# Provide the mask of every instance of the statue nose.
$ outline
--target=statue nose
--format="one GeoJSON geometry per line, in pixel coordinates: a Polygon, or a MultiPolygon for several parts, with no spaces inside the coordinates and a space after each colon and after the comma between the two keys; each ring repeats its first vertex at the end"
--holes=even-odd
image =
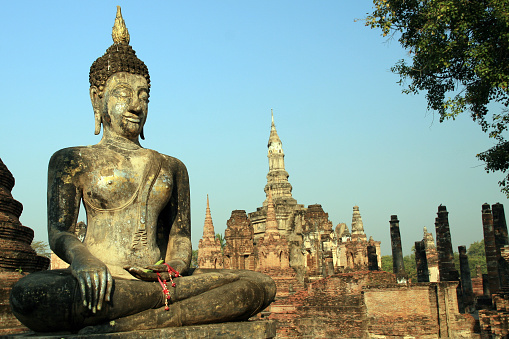
{"type": "Polygon", "coordinates": [[[142,110],[141,105],[141,100],[138,98],[133,98],[131,101],[129,108],[129,111],[133,113],[140,114],[142,110]]]}

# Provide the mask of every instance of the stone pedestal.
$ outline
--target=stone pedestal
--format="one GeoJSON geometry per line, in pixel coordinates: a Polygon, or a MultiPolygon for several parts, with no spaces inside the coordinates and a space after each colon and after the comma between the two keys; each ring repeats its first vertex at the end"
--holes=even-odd
{"type": "Polygon", "coordinates": [[[28,338],[32,337],[53,339],[68,338],[78,339],[83,338],[141,339],[140,338],[148,339],[171,338],[177,339],[182,338],[226,338],[233,339],[250,338],[257,339],[274,338],[276,335],[276,323],[273,321],[249,321],[245,322],[236,322],[180,327],[124,332],[106,334],[84,335],[69,334],[65,335],[59,334],[60,335],[53,334],[43,335],[32,332],[1,337],[6,339],[11,338],[28,338]]]}

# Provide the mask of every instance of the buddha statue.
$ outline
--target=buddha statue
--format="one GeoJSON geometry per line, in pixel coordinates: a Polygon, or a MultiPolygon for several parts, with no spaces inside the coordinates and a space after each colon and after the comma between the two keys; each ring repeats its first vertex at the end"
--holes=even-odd
{"type": "Polygon", "coordinates": [[[70,264],[69,268],[32,273],[21,279],[12,289],[10,300],[13,312],[24,325],[37,332],[51,332],[66,331],[84,333],[103,333],[221,322],[246,320],[268,306],[275,298],[276,286],[270,277],[254,271],[199,269],[191,269],[190,195],[188,175],[185,165],[177,159],[142,147],[138,138],[144,139],[143,128],[147,118],[150,88],[150,79],[147,67],[136,55],[129,43],[129,35],[118,6],[112,37],[114,42],[103,55],[92,64],[90,71],[90,96],[94,112],[96,135],[103,129],[102,138],[97,145],[65,148],[56,152],[49,161],[48,180],[48,229],[50,248],[62,259],[70,264]],[[74,233],[81,201],[85,207],[87,219],[87,232],[82,243],[74,233]]]}

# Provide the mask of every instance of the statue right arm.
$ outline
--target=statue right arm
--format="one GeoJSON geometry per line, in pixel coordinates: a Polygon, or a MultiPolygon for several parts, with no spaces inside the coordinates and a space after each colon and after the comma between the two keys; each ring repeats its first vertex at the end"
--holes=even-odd
{"type": "Polygon", "coordinates": [[[56,152],[50,160],[48,172],[48,194],[47,198],[48,232],[50,247],[60,258],[69,263],[73,274],[79,283],[84,306],[90,308],[94,313],[102,308],[103,300],[109,301],[112,287],[112,277],[105,264],[93,256],[82,242],[75,236],[74,231],[78,216],[82,190],[83,172],[87,166],[83,160],[78,148],[68,148],[56,152]]]}

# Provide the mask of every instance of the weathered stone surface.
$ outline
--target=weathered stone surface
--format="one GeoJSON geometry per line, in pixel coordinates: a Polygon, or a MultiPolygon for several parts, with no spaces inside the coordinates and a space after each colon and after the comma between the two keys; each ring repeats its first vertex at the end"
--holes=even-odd
{"type": "Polygon", "coordinates": [[[277,320],[277,334],[279,338],[365,338],[368,333],[367,329],[368,325],[362,291],[363,287],[369,285],[382,285],[395,284],[395,276],[390,273],[378,271],[359,271],[361,272],[343,273],[318,280],[308,285],[307,289],[285,299],[276,301],[271,305],[269,319],[277,320]]]}
{"type": "Polygon", "coordinates": [[[43,335],[39,333],[29,332],[24,334],[0,336],[3,338],[8,339],[23,338],[32,338],[34,337],[52,339],[68,338],[85,339],[89,338],[122,339],[148,339],[171,338],[177,339],[184,338],[208,338],[257,339],[274,338],[276,335],[276,324],[272,321],[250,321],[246,322],[235,322],[215,324],[178,327],[136,331],[111,333],[109,334],[83,335],[73,334],[43,335]]]}
{"type": "Polygon", "coordinates": [[[460,314],[458,310],[458,303],[456,297],[457,282],[441,282],[439,283],[422,283],[411,285],[404,285],[398,284],[383,286],[365,286],[364,291],[364,298],[368,323],[368,330],[370,337],[377,338],[480,338],[479,334],[475,333],[475,321],[472,316],[460,314]]]}
{"type": "Polygon", "coordinates": [[[424,241],[423,240],[415,242],[415,255],[417,274],[417,282],[429,282],[430,280],[426,253],[424,241]]]}
{"type": "Polygon", "coordinates": [[[399,227],[399,221],[396,215],[391,215],[390,224],[391,245],[392,249],[393,269],[394,274],[396,274],[399,283],[406,283],[408,279],[405,269],[404,265],[402,249],[400,232],[399,227]]]}
{"type": "Polygon", "coordinates": [[[12,286],[15,283],[26,274],[21,273],[17,272],[7,272],[3,271],[5,272],[0,272],[0,336],[5,334],[20,333],[29,331],[29,329],[21,324],[12,313],[9,303],[9,297],[12,286]]]}
{"type": "Polygon", "coordinates": [[[244,269],[255,270],[255,263],[253,237],[253,227],[244,210],[236,210],[231,212],[231,216],[227,223],[227,227],[225,231],[224,264],[224,268],[231,269],[244,269]]]}
{"type": "Polygon", "coordinates": [[[469,264],[465,246],[458,246],[460,266],[461,280],[461,284],[463,301],[463,305],[467,313],[474,311],[474,303],[475,303],[473,291],[472,282],[469,264]]]}
{"type": "Polygon", "coordinates": [[[423,227],[423,241],[425,246],[427,265],[428,265],[429,279],[430,282],[439,282],[439,275],[438,256],[437,249],[433,237],[432,233],[428,232],[426,227],[423,227]]]}
{"type": "Polygon", "coordinates": [[[371,271],[375,271],[380,270],[380,267],[378,265],[378,256],[376,252],[376,246],[370,245],[367,246],[368,260],[368,269],[371,271]]]}
{"type": "Polygon", "coordinates": [[[29,272],[44,270],[49,266],[49,258],[38,256],[31,246],[34,234],[33,230],[22,225],[19,220],[23,208],[21,203],[15,200],[11,195],[11,191],[15,183],[14,177],[0,158],[0,334],[4,333],[21,332],[29,330],[19,322],[12,313],[9,303],[9,297],[12,285],[29,272]]]}
{"type": "Polygon", "coordinates": [[[269,319],[277,320],[277,338],[440,338],[480,338],[474,331],[475,321],[471,315],[461,315],[458,311],[456,293],[457,282],[406,284],[397,284],[395,275],[387,272],[374,272],[365,271],[340,274],[318,280],[309,285],[307,290],[275,302],[271,305],[269,319]]]}
{"type": "Polygon", "coordinates": [[[448,213],[445,206],[441,205],[438,208],[437,217],[435,223],[437,242],[438,261],[439,269],[440,281],[459,281],[459,275],[454,264],[454,258],[452,246],[451,237],[448,219],[448,213]]]}
{"type": "Polygon", "coordinates": [[[25,272],[32,272],[47,269],[49,265],[49,259],[44,257],[38,256],[34,250],[30,246],[34,236],[33,230],[22,225],[19,220],[23,208],[22,204],[12,197],[11,191],[14,186],[15,181],[13,176],[0,158],[0,272],[12,272],[16,270],[21,270],[25,272]]]}
{"type": "Polygon", "coordinates": [[[497,250],[494,230],[493,221],[493,216],[489,204],[482,204],[482,218],[484,237],[485,250],[489,285],[489,291],[490,295],[497,293],[500,288],[500,283],[498,267],[498,263],[497,250]]]}

